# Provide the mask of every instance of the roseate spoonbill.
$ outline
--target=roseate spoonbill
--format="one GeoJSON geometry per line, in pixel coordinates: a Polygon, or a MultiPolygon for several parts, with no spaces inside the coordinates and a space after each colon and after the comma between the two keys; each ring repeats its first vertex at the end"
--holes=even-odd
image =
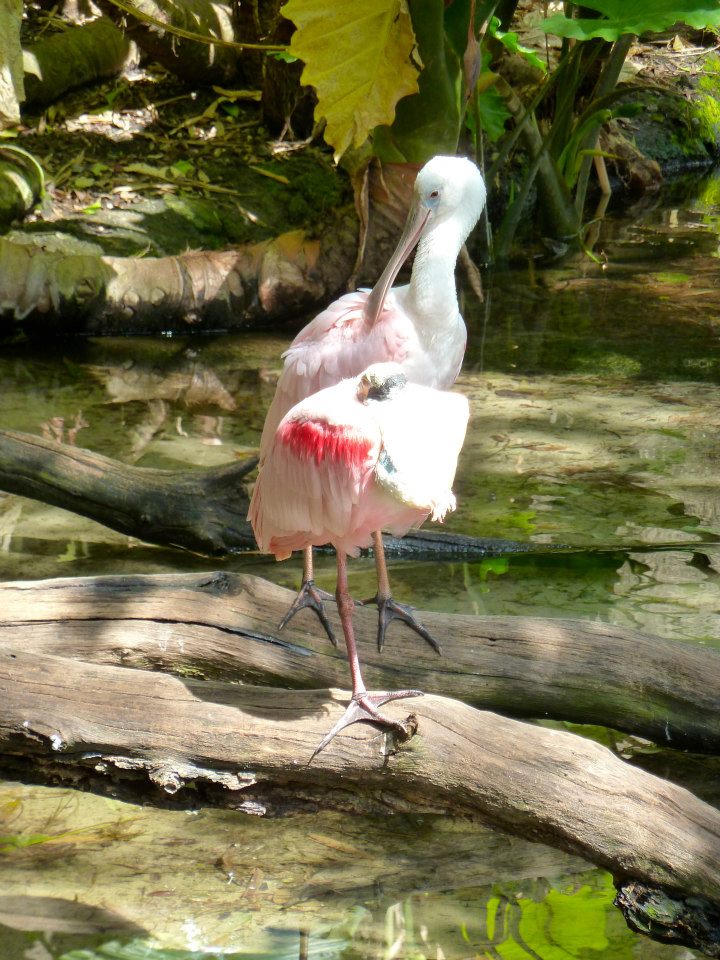
{"type": "MultiPolygon", "coordinates": [[[[410,381],[439,389],[451,387],[459,372],[466,344],[466,329],[458,307],[454,271],[460,249],[482,213],[486,197],[485,184],[476,165],[466,158],[435,156],[419,172],[414,187],[412,204],[400,242],[373,290],[362,290],[342,296],[302,329],[284,355],[285,364],[264,426],[260,451],[261,466],[274,440],[276,428],[287,411],[300,400],[347,377],[356,376],[373,362],[398,361],[410,381]],[[409,285],[391,287],[400,267],[416,244],[418,248],[409,285]]],[[[439,646],[429,632],[415,619],[410,608],[392,599],[380,530],[373,535],[378,582],[375,600],[379,608],[378,649],[382,649],[387,625],[395,618],[403,620],[439,651],[439,646]]],[[[313,581],[312,548],[307,546],[304,555],[303,583],[297,598],[280,624],[281,629],[303,606],[315,609],[332,642],[337,644],[321,601],[331,596],[317,589],[313,581]]]]}
{"type": "Polygon", "coordinates": [[[383,363],[370,366],[363,374],[319,391],[295,405],[282,419],[267,448],[248,512],[260,550],[275,554],[277,560],[288,558],[294,550],[331,543],[337,554],[337,603],[346,643],[352,683],[352,699],[342,717],[318,746],[313,756],[326,746],[341,729],[357,721],[367,720],[396,730],[405,739],[405,727],[381,714],[378,708],[390,700],[422,695],[418,690],[368,692],[362,678],[352,623],[353,601],[348,592],[346,559],[369,545],[375,530],[386,529],[399,536],[420,525],[430,514],[437,521],[456,506],[452,485],[470,411],[464,396],[410,383],[399,364],[383,363]]]}

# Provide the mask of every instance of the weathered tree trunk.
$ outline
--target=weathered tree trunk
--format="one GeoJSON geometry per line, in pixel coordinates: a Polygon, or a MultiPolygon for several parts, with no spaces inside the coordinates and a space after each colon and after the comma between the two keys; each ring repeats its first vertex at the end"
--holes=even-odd
{"type": "Polygon", "coordinates": [[[350,211],[323,232],[324,242],[308,238],[301,230],[283,234],[273,240],[245,246],[233,251],[194,252],[160,258],[127,258],[50,252],[31,244],[0,240],[0,314],[5,313],[6,332],[21,322],[27,333],[68,334],[160,333],[169,330],[237,328],[310,310],[337,294],[350,274],[357,242],[356,225],[350,211]]]}
{"type": "Polygon", "coordinates": [[[619,883],[633,879],[654,887],[666,887],[720,903],[720,813],[681,788],[625,764],[604,747],[568,733],[528,725],[432,695],[384,708],[400,720],[412,711],[408,726],[415,732],[406,743],[398,743],[367,724],[355,724],[309,764],[313,748],[339,714],[349,694],[339,691],[289,691],[184,679],[144,671],[96,665],[24,651],[1,650],[0,655],[0,765],[6,774],[69,780],[81,786],[132,789],[136,797],[170,796],[192,785],[189,798],[255,813],[278,813],[324,805],[359,811],[409,810],[473,816],[514,834],[553,844],[611,871],[619,883]]]}
{"type": "MultiPolygon", "coordinates": [[[[716,652],[592,622],[515,617],[478,617],[423,613],[421,619],[442,643],[443,655],[438,656],[401,626],[394,627],[382,655],[375,650],[376,610],[357,607],[354,617],[367,683],[376,689],[411,686],[519,717],[548,718],[604,725],[646,737],[667,746],[720,754],[720,656],[716,652]]],[[[174,672],[180,675],[311,689],[347,685],[348,675],[344,654],[333,649],[320,632],[312,612],[301,612],[280,635],[276,628],[292,597],[291,592],[256,577],[218,573],[131,577],[103,577],[0,584],[0,644],[4,650],[28,650],[106,664],[174,672]]],[[[327,613],[341,636],[338,616],[331,603],[327,613]]]]}

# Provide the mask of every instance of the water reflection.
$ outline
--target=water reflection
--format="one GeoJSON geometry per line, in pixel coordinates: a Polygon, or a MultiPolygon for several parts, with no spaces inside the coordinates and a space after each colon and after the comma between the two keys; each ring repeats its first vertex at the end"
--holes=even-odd
{"type": "MultiPolygon", "coordinates": [[[[635,939],[611,905],[614,892],[610,878],[579,859],[539,845],[504,836],[475,825],[435,817],[398,815],[382,819],[325,813],[292,817],[279,824],[225,810],[149,811],[115,800],[53,788],[36,788],[10,783],[0,786],[0,855],[3,865],[0,904],[0,938],[4,960],[95,960],[163,960],[222,956],[424,958],[460,958],[479,955],[526,958],[620,954],[636,949],[635,939]]],[[[639,955],[669,960],[681,955],[674,949],[639,941],[639,955]]]]}

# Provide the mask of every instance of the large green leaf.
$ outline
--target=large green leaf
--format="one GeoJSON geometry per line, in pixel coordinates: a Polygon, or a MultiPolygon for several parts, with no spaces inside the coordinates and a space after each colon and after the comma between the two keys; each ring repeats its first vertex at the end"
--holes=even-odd
{"type": "Polygon", "coordinates": [[[373,134],[373,153],[385,162],[408,162],[421,164],[436,153],[452,154],[456,152],[462,119],[462,61],[446,31],[446,19],[458,9],[460,22],[459,30],[463,43],[467,44],[467,27],[470,5],[469,0],[453,0],[446,9],[444,0],[410,0],[412,19],[424,67],[419,79],[419,96],[404,99],[398,105],[396,116],[391,127],[379,126],[373,134]]]}
{"type": "Polygon", "coordinates": [[[406,0],[331,0],[290,0],[281,12],[298,27],[290,44],[290,53],[305,62],[301,82],[315,86],[318,98],[315,114],[317,119],[324,117],[327,123],[325,138],[334,148],[337,158],[351,146],[360,146],[377,124],[392,124],[398,100],[418,90],[418,70],[411,60],[415,39],[406,0]]]}
{"type": "Polygon", "coordinates": [[[546,19],[539,24],[544,32],[581,40],[600,38],[609,41],[614,41],[624,34],[641,34],[647,32],[660,32],[679,22],[700,29],[720,26],[720,0],[627,0],[583,0],[583,6],[596,11],[606,19],[571,19],[559,14],[546,19]]]}

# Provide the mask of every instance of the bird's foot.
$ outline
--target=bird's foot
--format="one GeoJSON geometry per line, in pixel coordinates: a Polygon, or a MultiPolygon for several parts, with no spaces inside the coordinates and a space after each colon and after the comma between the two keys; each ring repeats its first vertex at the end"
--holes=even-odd
{"type": "Polygon", "coordinates": [[[416,617],[411,606],[397,602],[390,596],[385,596],[379,593],[362,603],[366,604],[377,604],[378,610],[378,628],[377,639],[378,651],[382,651],[385,641],[386,630],[393,620],[401,620],[417,633],[440,655],[441,651],[440,644],[416,617]]]}
{"type": "Polygon", "coordinates": [[[335,600],[333,595],[317,587],[312,579],[303,582],[296,598],[281,621],[278,629],[282,630],[297,613],[304,608],[312,609],[317,615],[333,646],[338,646],[334,632],[325,612],[324,600],[335,600]]]}
{"type": "Polygon", "coordinates": [[[318,745],[311,756],[311,760],[328,745],[337,734],[351,724],[362,721],[371,722],[390,729],[402,740],[407,740],[410,734],[403,723],[390,719],[379,712],[378,708],[389,701],[424,695],[418,690],[402,690],[391,692],[365,692],[357,694],[352,698],[343,715],[318,745]]]}

